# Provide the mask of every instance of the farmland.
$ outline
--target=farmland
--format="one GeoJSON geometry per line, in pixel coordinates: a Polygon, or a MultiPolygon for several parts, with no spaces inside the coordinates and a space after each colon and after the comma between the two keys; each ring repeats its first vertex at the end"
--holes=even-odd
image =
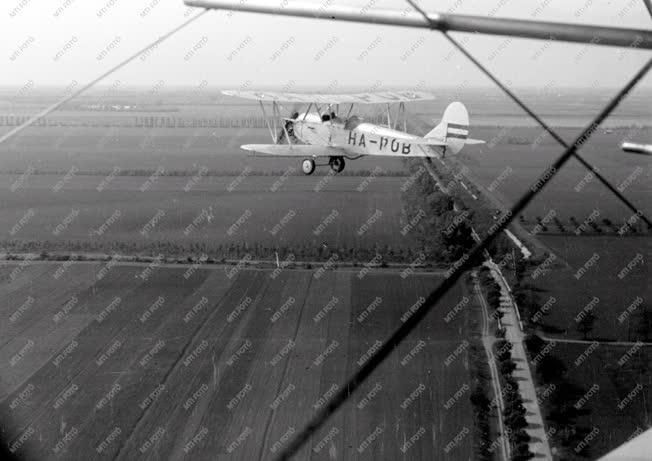
{"type": "MultiPolygon", "coordinates": [[[[348,177],[251,176],[235,177],[204,177],[188,191],[183,190],[191,177],[160,177],[150,180],[146,177],[114,177],[106,189],[98,190],[98,185],[106,179],[101,176],[75,176],[59,190],[54,190],[63,177],[55,175],[33,175],[25,186],[0,198],[4,211],[0,217],[0,228],[6,240],[20,243],[27,250],[86,250],[180,256],[194,255],[225,256],[238,259],[260,247],[253,256],[271,258],[276,248],[282,255],[291,250],[299,259],[321,259],[320,249],[329,250],[347,249],[365,251],[355,258],[362,262],[372,258],[377,248],[389,251],[419,247],[409,232],[401,233],[404,227],[400,188],[406,178],[394,177],[376,177],[363,184],[364,178],[348,177]]],[[[0,188],[7,189],[15,180],[15,176],[0,176],[0,188]]]]}
{"type": "Polygon", "coordinates": [[[529,270],[523,285],[529,289],[520,306],[525,321],[532,331],[547,341],[531,339],[528,345],[531,360],[537,370],[540,399],[549,430],[553,431],[552,443],[561,459],[594,459],[648,427],[652,412],[648,403],[652,395],[650,342],[652,330],[651,288],[649,280],[650,237],[641,235],[603,236],[593,234],[589,236],[539,236],[559,257],[545,260],[529,270]]]}
{"type": "Polygon", "coordinates": [[[650,340],[652,332],[652,307],[649,302],[652,297],[648,264],[652,240],[647,236],[629,236],[625,237],[603,236],[578,237],[573,236],[541,237],[568,265],[563,264],[558,260],[542,263],[540,270],[534,269],[526,280],[534,289],[529,305],[523,306],[528,317],[539,316],[541,329],[547,336],[574,339],[593,339],[623,341],[650,340]],[[589,312],[593,313],[594,319],[585,337],[581,330],[582,321],[589,312]],[[539,312],[544,305],[549,306],[539,312]]]}
{"type": "MultiPolygon", "coordinates": [[[[0,146],[3,159],[1,171],[21,173],[31,168],[44,172],[55,172],[62,176],[73,168],[79,172],[90,171],[110,174],[116,167],[124,171],[143,170],[152,173],[160,168],[170,171],[184,171],[190,177],[202,168],[235,176],[247,170],[256,174],[282,173],[293,167],[297,173],[300,165],[297,160],[259,156],[253,157],[238,148],[241,144],[270,142],[267,129],[241,128],[234,129],[222,128],[151,128],[36,127],[29,129],[6,145],[0,146]]],[[[498,125],[472,128],[472,136],[488,141],[487,145],[470,148],[459,155],[459,162],[477,182],[509,205],[533,183],[544,170],[561,152],[561,147],[548,137],[541,139],[541,131],[531,127],[516,127],[507,131],[498,125]]],[[[576,161],[571,161],[544,190],[523,213],[530,220],[554,210],[563,221],[573,216],[580,222],[597,209],[603,217],[619,222],[633,214],[576,161]]],[[[649,179],[652,172],[646,158],[620,153],[619,144],[626,138],[643,139],[652,135],[652,127],[638,129],[614,128],[609,133],[599,132],[583,147],[582,155],[589,160],[616,186],[622,186],[628,197],[646,213],[651,215],[652,207],[646,199],[652,192],[649,179]]],[[[356,171],[362,177],[377,168],[384,172],[399,173],[406,171],[400,159],[379,159],[371,157],[347,162],[346,172],[356,171]]],[[[430,122],[415,121],[410,130],[417,133],[427,132],[430,122]]],[[[577,129],[563,128],[559,132],[568,140],[576,133],[577,129]]]]}
{"type": "MultiPolygon", "coordinates": [[[[480,127],[471,133],[476,137],[487,140],[487,144],[472,150],[463,151],[458,158],[461,164],[466,165],[474,178],[491,193],[510,205],[535,182],[548,166],[563,152],[563,148],[537,128],[480,127]]],[[[523,213],[528,221],[544,216],[553,210],[563,222],[574,216],[580,223],[596,209],[601,213],[600,219],[608,218],[615,222],[620,222],[634,214],[577,161],[572,159],[568,163],[530,204],[523,213]]],[[[652,134],[652,127],[641,128],[631,127],[597,131],[581,149],[580,154],[588,161],[648,216],[652,214],[652,205],[648,198],[652,193],[650,164],[645,157],[624,154],[620,150],[620,143],[625,139],[649,139],[652,134]]],[[[576,129],[558,128],[560,135],[569,142],[579,133],[576,129]]]]}
{"type": "MultiPolygon", "coordinates": [[[[413,275],[404,279],[391,272],[323,271],[274,271],[159,267],[153,270],[144,265],[108,266],[98,263],[77,263],[64,267],[54,263],[35,263],[24,265],[9,264],[1,266],[2,363],[12,363],[3,374],[0,390],[0,411],[4,422],[2,436],[16,453],[27,458],[87,459],[90,452],[102,458],[134,459],[189,456],[193,459],[269,459],[341,383],[364,361],[370,350],[392,330],[420,296],[427,294],[439,280],[436,275],[413,275]]],[[[444,321],[445,313],[460,301],[467,289],[460,287],[450,292],[439,306],[375,373],[349,403],[311,443],[298,459],[325,459],[336,454],[341,460],[362,457],[426,459],[437,453],[449,459],[467,460],[471,455],[473,423],[468,396],[449,400],[470,381],[466,360],[466,331],[470,313],[465,310],[444,321]]]]}
{"type": "MultiPolygon", "coordinates": [[[[163,243],[178,246],[165,252],[219,255],[238,258],[245,252],[228,250],[229,245],[264,246],[262,257],[268,258],[274,249],[293,251],[307,259],[319,258],[317,248],[361,249],[358,261],[372,258],[376,248],[389,246],[388,251],[408,251],[396,260],[414,260],[420,249],[412,235],[400,233],[406,223],[401,201],[401,189],[407,182],[407,172],[401,160],[368,158],[348,162],[345,173],[357,176],[301,176],[296,160],[247,156],[237,147],[244,142],[266,142],[267,131],[259,128],[166,128],[34,127],[0,148],[3,158],[0,188],[11,190],[0,198],[5,211],[0,218],[0,232],[15,243],[44,242],[35,248],[28,246],[7,248],[30,251],[70,249],[75,250],[158,253],[163,243]],[[356,232],[379,209],[383,216],[362,236],[356,232]],[[339,214],[319,235],[313,233],[334,209],[339,214]],[[75,210],[80,211],[64,230],[54,235],[53,230],[75,210]],[[29,209],[35,213],[16,233],[10,233],[29,209]],[[108,220],[117,221],[101,236],[94,232],[108,220]],[[138,234],[153,219],[157,223],[146,236],[138,234]],[[237,220],[246,220],[235,232],[227,233],[237,220]],[[272,234],[272,230],[284,221],[282,228],[272,234]],[[196,220],[191,232],[183,233],[196,220]],[[116,220],[111,218],[117,211],[121,216],[116,220]]],[[[508,205],[533,182],[561,150],[548,138],[537,141],[541,131],[531,127],[516,127],[507,131],[494,127],[476,127],[472,135],[489,140],[488,144],[462,152],[458,164],[475,182],[508,205]]],[[[522,220],[532,229],[537,219],[554,214],[572,231],[571,219],[580,224],[593,215],[620,225],[633,214],[575,162],[571,162],[524,212],[522,220]]],[[[599,132],[583,149],[616,186],[626,184],[626,195],[648,215],[652,214],[650,205],[649,166],[637,156],[624,156],[615,163],[612,150],[631,131],[626,128],[615,128],[609,133],[599,132]]],[[[416,133],[427,129],[423,120],[412,127],[416,133]]],[[[576,129],[566,128],[560,131],[570,138],[576,129]]],[[[647,133],[648,128],[641,128],[637,134],[647,133]]]]}
{"type": "MultiPolygon", "coordinates": [[[[237,104],[215,95],[186,102],[186,94],[165,94],[166,106],[129,93],[102,98],[142,105],[137,111],[90,111],[91,95],[49,117],[52,125],[31,127],[0,147],[0,253],[28,252],[41,253],[105,253],[105,261],[44,261],[1,264],[0,294],[0,417],[4,421],[0,434],[18,454],[31,458],[87,459],[89,454],[110,458],[267,459],[278,452],[369,353],[401,322],[405,312],[442,280],[436,271],[403,278],[395,271],[336,267],[342,259],[359,266],[381,253],[386,260],[410,264],[425,250],[412,229],[406,227],[405,187],[409,173],[400,159],[365,158],[347,162],[346,175],[301,176],[297,160],[247,156],[238,145],[270,141],[266,127],[243,124],[259,112],[252,104],[237,104]],[[303,267],[273,271],[221,264],[221,260],[253,256],[273,262],[277,251],[282,259],[292,253],[303,267]],[[204,266],[126,263],[110,258],[113,253],[172,256],[178,262],[209,255],[212,264],[204,266]],[[334,253],[342,258],[328,270],[321,269],[334,253]]],[[[598,427],[585,460],[607,451],[650,422],[650,349],[633,350],[626,364],[621,359],[633,346],[602,344],[575,364],[593,341],[650,341],[649,235],[616,237],[612,231],[632,214],[573,159],[518,218],[527,230],[553,211],[566,228],[560,232],[553,223],[536,235],[557,257],[549,264],[539,258],[522,279],[528,295],[520,304],[528,331],[558,342],[550,355],[557,382],[537,368],[539,391],[556,382],[558,395],[542,402],[547,427],[559,427],[560,404],[571,408],[587,394],[572,422],[579,428],[571,437],[552,436],[560,460],[598,427]],[[600,229],[573,236],[574,224],[598,213],[600,229]]],[[[474,310],[463,309],[450,321],[442,319],[469,289],[460,284],[445,299],[303,451],[300,459],[387,459],[474,458],[474,413],[467,392],[473,378],[466,348],[473,335],[474,310]]],[[[470,92],[471,135],[488,141],[461,152],[455,168],[509,206],[561,152],[561,147],[496,97],[470,92]]],[[[649,161],[619,152],[622,139],[649,139],[649,106],[634,97],[580,151],[648,216],[652,215],[649,161]]],[[[572,95],[573,109],[560,114],[557,106],[568,101],[546,94],[540,102],[558,124],[563,139],[572,140],[605,95],[572,95]]],[[[408,130],[425,134],[455,94],[446,93],[438,102],[416,105],[408,130]]],[[[11,117],[32,114],[46,97],[27,103],[9,103],[11,117]]],[[[433,213],[416,228],[445,222],[443,214],[433,213]]],[[[429,264],[444,265],[442,257],[429,264]]]]}
{"type": "Polygon", "coordinates": [[[540,355],[540,350],[530,350],[532,356],[537,360],[539,392],[539,397],[549,432],[552,436],[551,445],[561,459],[578,460],[595,459],[649,427],[649,422],[652,415],[649,402],[652,397],[652,383],[649,370],[652,365],[649,346],[634,343],[630,346],[608,344],[587,341],[586,343],[571,343],[555,342],[549,343],[549,350],[540,355]]]}
{"type": "Polygon", "coordinates": [[[587,353],[588,344],[582,345],[562,344],[556,352],[569,369],[568,379],[581,384],[588,396],[585,405],[581,407],[586,410],[586,414],[578,418],[578,425],[589,429],[598,428],[600,435],[591,451],[595,456],[606,452],[612,447],[620,444],[632,435],[638,428],[644,429],[649,423],[652,412],[649,406],[652,396],[652,378],[649,371],[652,364],[649,347],[637,348],[600,345],[594,353],[587,353]],[[583,353],[589,357],[582,362],[583,353]]]}
{"type": "MultiPolygon", "coordinates": [[[[124,88],[114,92],[111,88],[92,92],[47,118],[50,126],[33,126],[0,147],[2,172],[22,172],[31,167],[39,171],[64,173],[74,167],[79,171],[101,171],[107,174],[117,167],[124,171],[138,169],[153,171],[161,167],[169,171],[182,170],[191,175],[201,168],[238,175],[248,167],[257,173],[282,172],[291,166],[298,169],[298,161],[282,158],[250,157],[238,148],[241,144],[270,142],[269,131],[259,119],[254,125],[248,122],[262,116],[257,104],[223,96],[213,89],[168,91],[158,94],[124,88]],[[130,111],[105,111],[81,109],[98,103],[105,104],[130,104],[139,109],[130,111]]],[[[469,109],[472,137],[487,140],[486,145],[465,149],[458,157],[478,183],[510,205],[561,152],[561,147],[528,118],[518,112],[512,103],[496,89],[466,89],[461,96],[458,89],[437,89],[438,100],[411,104],[408,131],[419,134],[427,132],[440,117],[448,102],[462,99],[469,109]]],[[[627,196],[647,214],[652,214],[649,162],[643,157],[621,153],[621,141],[649,139],[651,135],[649,93],[638,89],[582,147],[581,154],[616,186],[623,186],[627,196]]],[[[530,220],[554,210],[564,222],[571,216],[581,221],[596,209],[616,223],[632,214],[576,161],[572,160],[523,213],[530,220]]],[[[549,94],[523,89],[522,93],[569,143],[608,97],[604,92],[564,90],[549,94]]],[[[57,93],[27,94],[18,99],[10,92],[0,90],[0,98],[6,98],[7,105],[0,104],[0,117],[24,117],[36,111],[45,101],[56,100],[57,93]]],[[[364,176],[377,167],[386,172],[405,172],[400,159],[364,158],[347,163],[346,171],[356,170],[364,176]]],[[[384,107],[360,106],[355,109],[368,119],[383,117],[384,107]]]]}

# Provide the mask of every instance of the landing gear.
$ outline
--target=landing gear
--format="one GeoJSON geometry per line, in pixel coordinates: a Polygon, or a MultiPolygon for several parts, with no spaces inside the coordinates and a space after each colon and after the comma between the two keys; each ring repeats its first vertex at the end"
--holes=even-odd
{"type": "Polygon", "coordinates": [[[305,175],[311,175],[314,171],[316,166],[314,160],[309,158],[307,158],[303,160],[302,165],[302,170],[305,175]]]}
{"type": "Polygon", "coordinates": [[[345,161],[343,157],[331,157],[329,161],[329,164],[331,168],[335,173],[339,173],[343,171],[345,166],[345,161]]]}

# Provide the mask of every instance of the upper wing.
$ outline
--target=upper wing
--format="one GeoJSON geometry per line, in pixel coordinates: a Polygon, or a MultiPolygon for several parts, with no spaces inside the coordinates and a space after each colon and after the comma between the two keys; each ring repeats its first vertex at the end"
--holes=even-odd
{"type": "Polygon", "coordinates": [[[297,144],[249,144],[240,146],[242,149],[254,152],[277,156],[294,157],[325,157],[346,155],[348,153],[345,149],[328,146],[297,144]]]}
{"type": "Polygon", "coordinates": [[[420,101],[436,99],[434,95],[426,92],[400,91],[371,92],[361,93],[339,94],[309,93],[297,93],[265,91],[250,91],[226,90],[221,93],[230,96],[265,101],[309,103],[329,103],[333,104],[344,103],[367,104],[392,103],[420,101]]]}

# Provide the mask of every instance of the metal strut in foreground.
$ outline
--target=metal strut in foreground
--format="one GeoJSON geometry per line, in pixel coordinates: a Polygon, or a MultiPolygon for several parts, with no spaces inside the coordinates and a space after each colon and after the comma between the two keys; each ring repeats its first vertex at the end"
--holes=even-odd
{"type": "Polygon", "coordinates": [[[230,0],[183,0],[187,6],[211,9],[218,9],[320,19],[432,29],[443,31],[453,31],[549,40],[553,37],[555,41],[585,43],[597,45],[627,47],[642,49],[652,49],[652,30],[619,28],[554,22],[491,17],[443,13],[428,13],[429,23],[425,22],[421,14],[411,11],[384,10],[380,9],[367,10],[357,7],[294,3],[283,7],[261,0],[236,1],[230,0]]]}

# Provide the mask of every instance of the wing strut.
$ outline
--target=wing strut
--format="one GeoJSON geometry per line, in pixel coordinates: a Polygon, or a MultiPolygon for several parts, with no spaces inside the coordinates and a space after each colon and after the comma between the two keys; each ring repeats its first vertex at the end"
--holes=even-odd
{"type": "Polygon", "coordinates": [[[265,122],[270,132],[273,141],[276,145],[277,140],[276,133],[273,131],[268,119],[268,117],[263,103],[262,100],[258,100],[263,113],[264,119],[265,117],[265,122]]]}
{"type": "Polygon", "coordinates": [[[313,103],[311,102],[308,107],[305,113],[304,112],[303,120],[304,122],[306,118],[312,107],[313,103]]]}
{"type": "MultiPolygon", "coordinates": [[[[277,124],[277,120],[280,115],[279,109],[278,108],[277,101],[274,100],[272,105],[272,109],[273,113],[272,118],[274,133],[278,133],[277,124]]],[[[278,141],[278,134],[275,139],[276,144],[278,141]]]]}
{"type": "Polygon", "coordinates": [[[292,142],[289,134],[287,128],[288,122],[281,120],[284,133],[285,133],[285,137],[287,140],[289,145],[292,145],[292,142]]]}

